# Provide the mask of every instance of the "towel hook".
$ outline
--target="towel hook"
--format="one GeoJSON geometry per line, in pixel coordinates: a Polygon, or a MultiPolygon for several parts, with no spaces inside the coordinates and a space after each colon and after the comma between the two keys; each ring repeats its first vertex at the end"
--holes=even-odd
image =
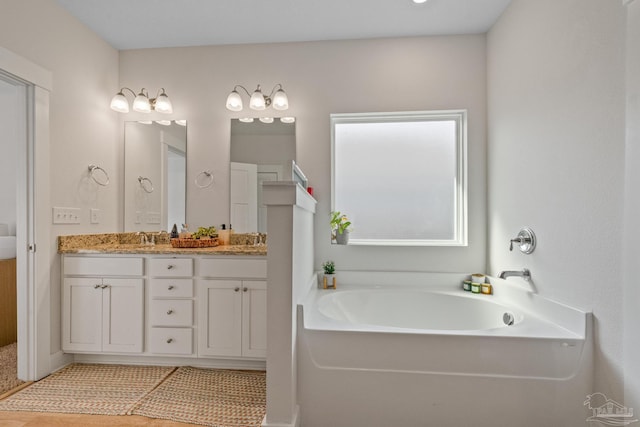
{"type": "Polygon", "coordinates": [[[98,185],[102,186],[106,186],[110,183],[109,177],[106,171],[101,167],[91,164],[88,167],[89,173],[91,177],[98,185]],[[104,180],[100,181],[102,180],[97,179],[94,173],[97,170],[102,172],[104,176],[104,180]]]}
{"type": "Polygon", "coordinates": [[[195,183],[198,188],[206,188],[212,185],[214,181],[214,179],[213,172],[209,170],[205,170],[198,174],[195,180],[195,183]],[[205,179],[202,181],[201,177],[205,179]]]}
{"type": "Polygon", "coordinates": [[[151,180],[149,178],[140,176],[138,178],[139,183],[143,190],[147,193],[152,193],[154,190],[153,184],[151,180]]]}

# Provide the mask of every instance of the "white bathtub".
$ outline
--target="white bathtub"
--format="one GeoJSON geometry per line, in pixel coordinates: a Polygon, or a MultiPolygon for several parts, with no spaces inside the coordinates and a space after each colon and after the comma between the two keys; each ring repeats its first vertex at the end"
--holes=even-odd
{"type": "Polygon", "coordinates": [[[506,281],[494,279],[495,295],[472,294],[459,288],[460,275],[429,275],[422,286],[414,281],[415,275],[401,277],[346,274],[339,279],[338,290],[312,289],[299,310],[300,393],[302,404],[302,421],[305,426],[402,426],[425,425],[456,426],[467,425],[482,426],[583,425],[587,415],[582,405],[585,396],[591,392],[591,314],[544,299],[506,281]],[[513,314],[514,324],[506,325],[503,319],[505,313],[513,314]]]}

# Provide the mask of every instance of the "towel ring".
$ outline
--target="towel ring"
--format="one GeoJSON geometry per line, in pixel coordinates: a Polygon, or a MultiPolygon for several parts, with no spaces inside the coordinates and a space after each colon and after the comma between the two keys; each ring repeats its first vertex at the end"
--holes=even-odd
{"type": "Polygon", "coordinates": [[[98,185],[102,186],[106,186],[110,183],[109,177],[106,171],[101,167],[91,164],[88,166],[89,174],[91,177],[98,185]],[[102,172],[104,176],[104,180],[100,181],[102,180],[97,179],[94,173],[97,170],[102,172]]]}
{"type": "Polygon", "coordinates": [[[214,177],[212,172],[208,170],[207,170],[198,174],[195,180],[195,183],[198,188],[206,188],[212,185],[214,181],[214,177]],[[202,184],[201,181],[201,177],[206,177],[204,182],[202,184]]]}
{"type": "Polygon", "coordinates": [[[143,190],[147,193],[152,193],[154,190],[153,184],[151,180],[149,178],[140,176],[138,178],[139,183],[143,190]],[[144,183],[146,182],[147,184],[144,183]]]}

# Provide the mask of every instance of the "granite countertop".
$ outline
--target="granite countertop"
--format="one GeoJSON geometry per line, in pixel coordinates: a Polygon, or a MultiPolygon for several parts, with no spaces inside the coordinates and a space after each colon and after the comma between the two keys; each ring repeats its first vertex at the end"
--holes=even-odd
{"type": "Polygon", "coordinates": [[[188,255],[192,254],[201,255],[246,255],[263,256],[267,254],[267,246],[248,244],[249,241],[253,242],[254,234],[246,235],[240,234],[231,239],[231,245],[222,245],[214,247],[194,248],[176,248],[172,247],[166,234],[148,233],[145,234],[157,236],[157,243],[153,245],[140,243],[141,235],[135,233],[115,233],[62,236],[58,236],[58,253],[65,254],[159,254],[188,255]]]}

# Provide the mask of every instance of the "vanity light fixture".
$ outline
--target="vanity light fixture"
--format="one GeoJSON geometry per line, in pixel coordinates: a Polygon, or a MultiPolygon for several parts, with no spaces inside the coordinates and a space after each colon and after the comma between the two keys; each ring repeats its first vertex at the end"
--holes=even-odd
{"type": "Polygon", "coordinates": [[[238,119],[240,122],[245,123],[253,123],[254,119],[255,118],[250,118],[246,117],[248,118],[242,118],[238,119]]]}
{"type": "Polygon", "coordinates": [[[413,2],[417,4],[421,4],[427,2],[427,0],[413,0],[413,2]]]}
{"type": "Polygon", "coordinates": [[[169,114],[173,113],[172,105],[166,93],[164,88],[161,88],[155,98],[149,98],[148,93],[143,87],[137,95],[134,91],[127,87],[124,87],[112,98],[110,106],[112,110],[123,113],[129,113],[129,104],[123,92],[127,90],[133,94],[134,98],[132,109],[137,112],[145,113],[149,113],[154,110],[160,113],[169,114]]]}
{"type": "Polygon", "coordinates": [[[186,124],[186,119],[182,119],[180,120],[175,120],[175,123],[178,125],[182,126],[186,126],[187,122],[186,124]]]}
{"type": "Polygon", "coordinates": [[[263,117],[259,118],[260,122],[267,124],[273,123],[274,122],[274,118],[270,117],[263,117]]]}
{"type": "Polygon", "coordinates": [[[160,125],[166,126],[170,126],[171,125],[171,121],[169,120],[158,120],[154,122],[160,125]]]}
{"type": "Polygon", "coordinates": [[[236,85],[228,97],[226,103],[226,108],[234,112],[242,111],[243,107],[243,102],[238,90],[240,88],[250,97],[249,106],[251,109],[260,111],[265,109],[270,106],[279,111],[285,110],[289,108],[288,98],[281,84],[276,84],[269,95],[264,95],[261,90],[261,86],[259,84],[256,89],[251,95],[246,88],[240,85],[236,85]]]}
{"type": "Polygon", "coordinates": [[[295,117],[281,117],[280,120],[283,123],[290,124],[295,122],[295,117]]]}

